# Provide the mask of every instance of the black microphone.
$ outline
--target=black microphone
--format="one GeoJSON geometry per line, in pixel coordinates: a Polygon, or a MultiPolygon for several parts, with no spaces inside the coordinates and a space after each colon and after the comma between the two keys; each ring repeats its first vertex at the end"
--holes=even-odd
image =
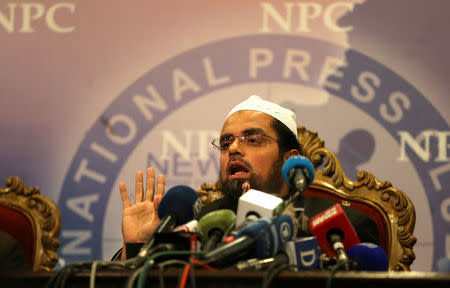
{"type": "Polygon", "coordinates": [[[167,191],[162,199],[158,209],[158,215],[161,220],[159,224],[148,241],[142,246],[137,256],[127,262],[132,266],[140,266],[148,256],[150,248],[155,244],[155,235],[165,232],[169,232],[175,227],[181,224],[186,223],[193,219],[195,210],[199,205],[200,198],[196,192],[192,188],[182,185],[172,187],[172,188],[167,191]]]}
{"type": "Polygon", "coordinates": [[[315,175],[315,170],[313,164],[306,157],[297,155],[289,158],[283,165],[282,170],[282,175],[285,182],[293,189],[297,192],[302,192],[313,182],[315,175]]]}
{"type": "Polygon", "coordinates": [[[191,221],[194,217],[195,211],[201,202],[199,197],[195,190],[187,186],[181,185],[173,187],[166,192],[158,208],[158,216],[161,220],[155,232],[157,233],[166,232],[177,226],[191,221]]]}

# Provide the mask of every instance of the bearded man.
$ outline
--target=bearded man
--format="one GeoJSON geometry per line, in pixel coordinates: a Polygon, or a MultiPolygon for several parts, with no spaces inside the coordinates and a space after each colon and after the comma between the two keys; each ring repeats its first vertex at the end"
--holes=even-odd
{"type": "MultiPolygon", "coordinates": [[[[286,200],[292,195],[290,188],[283,180],[281,172],[284,162],[291,157],[302,153],[298,139],[296,117],[292,111],[272,102],[266,101],[257,96],[253,95],[243,102],[234,107],[227,116],[222,128],[220,136],[211,143],[220,151],[220,171],[219,180],[224,198],[215,201],[203,207],[199,214],[199,218],[206,213],[220,209],[231,209],[236,212],[238,200],[242,193],[242,184],[247,180],[254,189],[275,195],[286,200]]],[[[143,173],[139,170],[136,175],[136,203],[131,205],[125,184],[121,182],[119,186],[124,208],[123,214],[122,231],[124,243],[141,242],[147,241],[159,223],[157,212],[158,207],[165,190],[165,180],[164,175],[158,175],[155,192],[155,174],[153,168],[148,168],[145,192],[144,194],[143,173]]],[[[358,233],[361,241],[377,243],[378,235],[375,222],[363,214],[353,209],[346,209],[346,213],[358,233]],[[364,227],[362,232],[358,232],[358,227],[364,227]]],[[[302,200],[296,204],[305,208],[300,220],[294,222],[298,235],[307,235],[306,220],[336,203],[327,199],[315,198],[302,200]]],[[[292,205],[287,212],[296,220],[292,205]]],[[[122,253],[122,259],[126,259],[126,253],[122,253]]]]}

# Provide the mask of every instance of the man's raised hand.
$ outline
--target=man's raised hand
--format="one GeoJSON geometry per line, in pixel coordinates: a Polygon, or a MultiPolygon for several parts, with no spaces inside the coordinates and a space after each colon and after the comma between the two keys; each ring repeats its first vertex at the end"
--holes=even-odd
{"type": "Polygon", "coordinates": [[[160,220],[158,216],[158,208],[165,191],[165,178],[163,174],[158,175],[156,183],[156,194],[155,191],[155,173],[153,168],[147,168],[147,180],[144,194],[143,175],[142,171],[138,171],[136,174],[135,199],[135,203],[131,204],[125,183],[120,182],[119,187],[123,204],[122,232],[124,241],[125,243],[140,242],[140,241],[144,242],[148,240],[157,227],[160,220]]]}

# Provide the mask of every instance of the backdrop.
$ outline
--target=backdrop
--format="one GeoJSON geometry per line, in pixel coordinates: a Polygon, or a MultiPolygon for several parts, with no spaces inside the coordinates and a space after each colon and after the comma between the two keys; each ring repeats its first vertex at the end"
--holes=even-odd
{"type": "Polygon", "coordinates": [[[17,175],[30,186],[39,186],[42,193],[53,199],[61,209],[63,225],[60,237],[60,265],[82,260],[109,259],[121,245],[121,205],[118,183],[123,180],[133,191],[135,172],[150,166],[167,175],[167,188],[180,184],[198,188],[202,182],[214,183],[218,174],[218,154],[209,143],[219,133],[226,114],[234,105],[254,93],[296,111],[298,123],[318,132],[328,148],[336,153],[350,177],[354,179],[358,170],[368,169],[381,180],[388,180],[412,199],[417,214],[414,270],[432,270],[437,260],[450,255],[449,137],[450,104],[449,95],[450,40],[448,36],[450,1],[380,1],[318,1],[214,1],[208,0],[136,1],[66,1],[46,0],[24,1],[2,0],[0,6],[0,84],[1,106],[0,180],[5,181],[8,176],[17,175]]]}

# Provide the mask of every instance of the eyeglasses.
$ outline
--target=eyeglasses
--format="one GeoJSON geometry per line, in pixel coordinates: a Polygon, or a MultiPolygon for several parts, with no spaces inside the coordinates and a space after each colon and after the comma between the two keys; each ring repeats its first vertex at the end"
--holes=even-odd
{"type": "Polygon", "coordinates": [[[221,138],[221,137],[213,139],[211,143],[214,147],[215,148],[221,151],[228,150],[234,141],[235,138],[238,138],[239,143],[249,147],[254,147],[256,148],[261,146],[269,140],[269,139],[278,142],[278,140],[272,137],[262,134],[257,134],[249,134],[245,135],[237,136],[232,135],[221,138]]]}

